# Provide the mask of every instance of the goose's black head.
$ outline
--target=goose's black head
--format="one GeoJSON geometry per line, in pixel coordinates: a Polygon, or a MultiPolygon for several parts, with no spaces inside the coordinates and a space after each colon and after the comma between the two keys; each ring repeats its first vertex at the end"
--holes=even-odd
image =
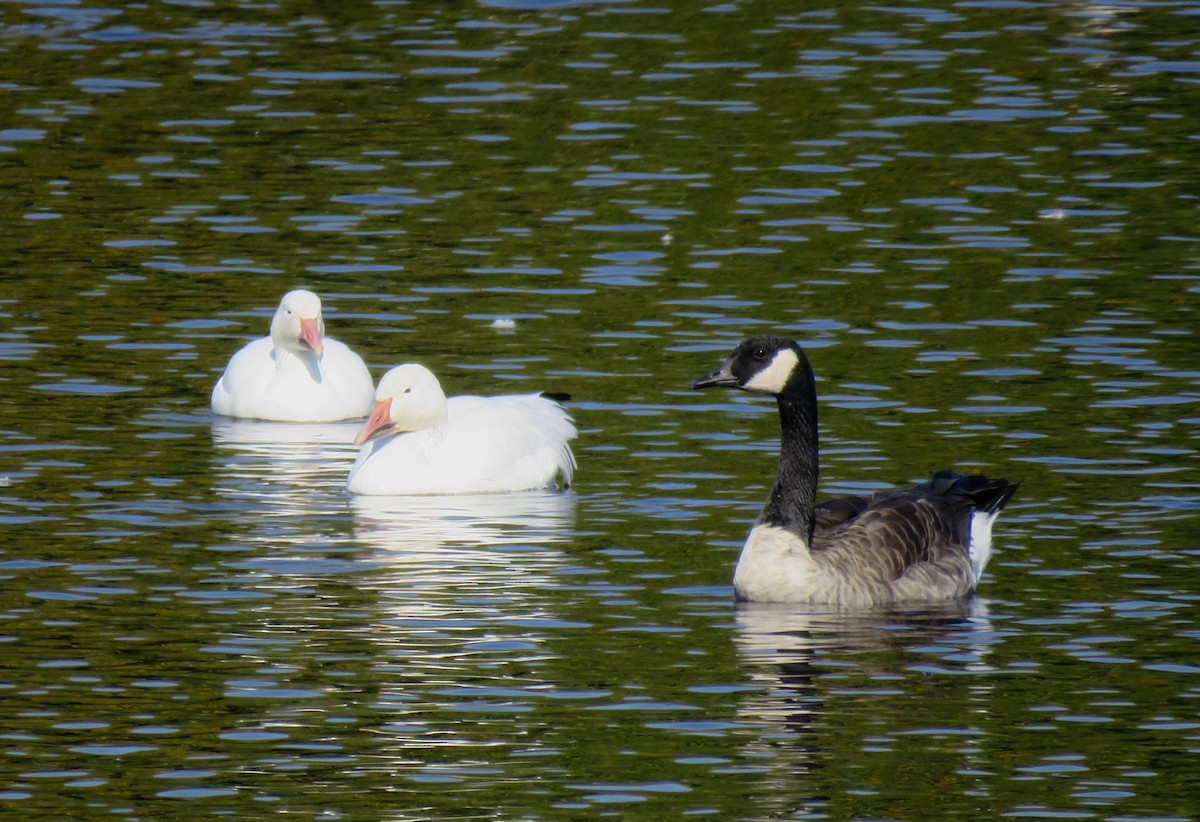
{"type": "Polygon", "coordinates": [[[803,352],[794,340],[776,335],[759,335],[746,340],[738,345],[722,364],[711,372],[693,381],[690,387],[696,389],[718,386],[733,387],[748,391],[778,396],[785,391],[795,375],[811,372],[803,352]]]}

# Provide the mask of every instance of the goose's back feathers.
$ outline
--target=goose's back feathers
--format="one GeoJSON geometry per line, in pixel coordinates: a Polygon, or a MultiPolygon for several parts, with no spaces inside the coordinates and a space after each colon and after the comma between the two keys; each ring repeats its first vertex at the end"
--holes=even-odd
{"type": "Polygon", "coordinates": [[[947,471],[936,474],[931,480],[909,488],[889,490],[873,496],[832,500],[817,506],[818,516],[811,549],[813,554],[844,573],[871,580],[891,590],[882,597],[889,600],[956,598],[971,593],[980,578],[989,547],[981,544],[990,538],[990,522],[1016,490],[1016,486],[1005,481],[947,471]],[[971,526],[979,518],[987,521],[987,531],[971,526]],[[837,512],[840,522],[820,516],[825,511],[837,512]]]}
{"type": "Polygon", "coordinates": [[[473,474],[478,477],[479,491],[522,490],[545,487],[559,481],[564,487],[570,484],[575,466],[574,458],[568,443],[577,433],[565,409],[557,403],[539,394],[489,396],[459,396],[448,399],[448,426],[440,441],[442,457],[437,485],[448,488],[463,484],[462,466],[473,466],[473,474]]]}
{"type": "Polygon", "coordinates": [[[934,475],[929,481],[909,487],[892,489],[867,496],[852,496],[830,499],[817,505],[812,550],[816,552],[833,549],[850,539],[866,539],[901,553],[909,563],[928,561],[935,556],[939,545],[969,545],[971,537],[971,525],[975,514],[993,515],[1003,508],[1018,486],[1003,479],[991,480],[981,475],[966,475],[951,471],[943,471],[934,475]]]}

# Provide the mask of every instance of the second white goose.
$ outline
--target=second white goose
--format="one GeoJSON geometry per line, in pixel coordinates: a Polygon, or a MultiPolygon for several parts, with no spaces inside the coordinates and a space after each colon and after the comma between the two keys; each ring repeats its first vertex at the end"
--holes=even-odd
{"type": "Polygon", "coordinates": [[[437,378],[424,366],[412,363],[395,367],[382,377],[375,394],[375,407],[354,441],[363,445],[347,479],[347,489],[355,494],[398,495],[488,493],[550,488],[570,485],[575,462],[569,443],[578,433],[565,409],[544,395],[457,396],[447,399],[437,378]]]}

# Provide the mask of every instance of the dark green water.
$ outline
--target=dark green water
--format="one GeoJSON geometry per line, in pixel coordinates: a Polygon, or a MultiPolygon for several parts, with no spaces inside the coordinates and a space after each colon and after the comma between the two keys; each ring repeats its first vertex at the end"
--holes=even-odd
{"type": "Polygon", "coordinates": [[[0,640],[0,803],[20,818],[628,819],[1190,819],[1200,816],[1200,461],[1198,3],[972,2],[913,5],[668,2],[664,3],[0,4],[0,640]],[[685,391],[740,337],[773,328],[803,340],[821,380],[823,492],[883,487],[954,466],[1024,481],[997,527],[996,553],[975,601],[943,610],[842,616],[731,603],[730,569],[774,470],[775,409],[761,398],[685,391]],[[329,332],[361,351],[376,376],[398,361],[425,361],[452,393],[563,390],[581,430],[573,494],[409,502],[345,497],[346,428],[232,426],[209,417],[207,395],[233,349],[264,331],[281,293],[300,285],[323,294],[329,332]]]}

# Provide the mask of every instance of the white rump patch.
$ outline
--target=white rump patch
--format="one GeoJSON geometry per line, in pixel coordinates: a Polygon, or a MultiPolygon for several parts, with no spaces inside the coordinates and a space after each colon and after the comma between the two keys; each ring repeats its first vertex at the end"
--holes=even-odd
{"type": "Polygon", "coordinates": [[[788,347],[779,350],[768,365],[760,370],[748,381],[743,386],[744,390],[776,395],[782,392],[792,373],[800,361],[794,348],[788,347]]]}
{"type": "Polygon", "coordinates": [[[999,512],[989,513],[977,511],[972,514],[970,532],[969,556],[973,575],[976,585],[981,578],[991,553],[992,526],[999,512]]]}

